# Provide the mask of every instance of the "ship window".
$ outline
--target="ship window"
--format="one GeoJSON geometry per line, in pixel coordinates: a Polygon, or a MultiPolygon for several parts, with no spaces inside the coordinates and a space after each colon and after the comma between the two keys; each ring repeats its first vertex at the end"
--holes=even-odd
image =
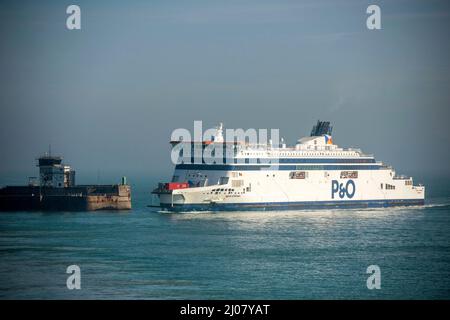
{"type": "Polygon", "coordinates": [[[291,171],[293,172],[290,172],[289,177],[291,179],[305,179],[307,176],[307,172],[303,171],[298,171],[300,172],[295,171],[291,171]]]}
{"type": "Polygon", "coordinates": [[[235,188],[240,187],[244,185],[244,181],[242,180],[232,180],[232,187],[235,188]]]}
{"type": "Polygon", "coordinates": [[[383,183],[381,183],[381,189],[383,189],[383,183]]]}
{"type": "Polygon", "coordinates": [[[229,177],[220,177],[219,182],[220,185],[223,185],[228,183],[229,179],[229,177]]]}
{"type": "Polygon", "coordinates": [[[172,182],[178,182],[179,178],[179,176],[174,175],[172,178],[172,182]]]}

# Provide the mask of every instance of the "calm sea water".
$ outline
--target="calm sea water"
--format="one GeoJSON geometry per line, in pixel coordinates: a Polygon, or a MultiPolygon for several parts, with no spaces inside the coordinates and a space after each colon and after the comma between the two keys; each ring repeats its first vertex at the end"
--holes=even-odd
{"type": "Polygon", "coordinates": [[[450,299],[450,199],[447,187],[443,187],[422,207],[356,210],[200,213],[168,214],[148,207],[150,184],[134,186],[134,209],[129,212],[112,212],[0,213],[0,299],[42,299],[265,299],[392,299],[450,299]],[[81,268],[81,290],[67,290],[66,285],[66,267],[74,263],[81,268]],[[374,264],[381,268],[381,290],[368,290],[366,268],[374,264]]]}

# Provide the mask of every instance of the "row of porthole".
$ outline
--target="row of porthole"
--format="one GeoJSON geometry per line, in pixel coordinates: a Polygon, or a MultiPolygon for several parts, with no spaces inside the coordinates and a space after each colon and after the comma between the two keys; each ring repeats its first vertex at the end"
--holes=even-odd
{"type": "MultiPolygon", "coordinates": [[[[278,155],[283,156],[317,156],[321,155],[330,156],[346,156],[350,155],[355,156],[358,154],[354,153],[325,153],[322,152],[318,153],[305,153],[307,154],[299,153],[283,153],[278,155]]],[[[266,154],[250,153],[246,153],[243,155],[247,155],[266,156],[266,154]]]]}
{"type": "Polygon", "coordinates": [[[245,189],[244,188],[242,192],[236,191],[232,188],[226,188],[222,189],[216,189],[210,190],[212,191],[205,194],[215,194],[215,195],[224,193],[225,194],[241,194],[245,193],[245,189]]]}

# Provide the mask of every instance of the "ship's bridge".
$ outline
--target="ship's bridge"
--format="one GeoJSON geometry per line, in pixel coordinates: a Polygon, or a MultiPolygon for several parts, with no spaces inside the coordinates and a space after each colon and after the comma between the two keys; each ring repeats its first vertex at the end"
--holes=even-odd
{"type": "Polygon", "coordinates": [[[321,121],[319,120],[313,128],[309,137],[305,137],[298,140],[295,149],[298,150],[336,150],[337,146],[333,144],[332,133],[332,127],[328,121],[321,121]]]}
{"type": "Polygon", "coordinates": [[[331,135],[325,135],[321,136],[315,136],[305,137],[298,140],[296,145],[295,148],[297,150],[334,150],[338,147],[337,146],[333,144],[332,137],[331,135]]]}

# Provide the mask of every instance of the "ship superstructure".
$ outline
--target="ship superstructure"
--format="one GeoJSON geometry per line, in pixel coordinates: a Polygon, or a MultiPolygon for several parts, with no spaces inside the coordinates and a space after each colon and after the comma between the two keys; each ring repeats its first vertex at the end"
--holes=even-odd
{"type": "Polygon", "coordinates": [[[188,141],[171,141],[174,148],[183,144],[189,144],[194,151],[196,144],[202,151],[214,144],[216,148],[223,148],[224,161],[215,161],[204,156],[199,162],[191,153],[188,158],[180,152],[171,183],[162,183],[152,192],[159,197],[160,207],[176,211],[205,210],[246,210],[326,208],[347,207],[378,207],[400,205],[424,205],[425,187],[420,185],[414,185],[411,177],[397,175],[393,168],[375,159],[373,155],[363,153],[359,148],[342,148],[333,143],[332,128],[329,122],[318,121],[312,130],[310,136],[299,139],[294,146],[288,147],[283,141],[279,144],[275,145],[270,142],[265,144],[251,144],[244,141],[225,142],[222,135],[223,129],[221,124],[217,129],[216,134],[211,141],[192,142],[188,141]]]}
{"type": "Polygon", "coordinates": [[[75,171],[68,165],[62,164],[62,157],[58,156],[53,156],[49,153],[42,156],[37,159],[37,165],[39,168],[39,176],[40,186],[45,187],[51,187],[58,188],[71,187],[75,186],[75,171]]]}

